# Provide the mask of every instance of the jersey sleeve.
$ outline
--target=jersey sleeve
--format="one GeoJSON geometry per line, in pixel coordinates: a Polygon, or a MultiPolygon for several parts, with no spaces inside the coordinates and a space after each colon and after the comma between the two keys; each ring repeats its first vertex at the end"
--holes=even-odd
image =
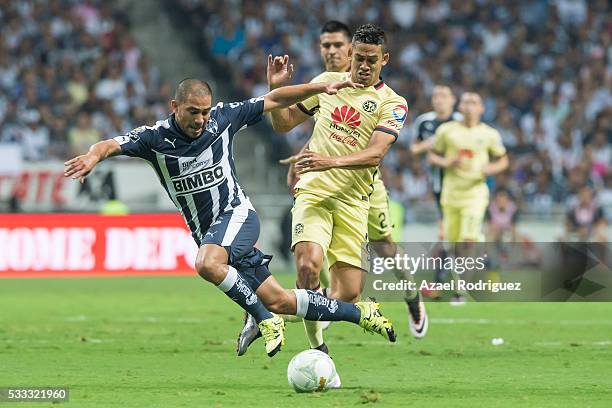
{"type": "MultiPolygon", "coordinates": [[[[414,121],[410,126],[411,133],[410,134],[412,143],[416,143],[421,142],[425,140],[424,131],[424,125],[426,121],[425,114],[420,114],[414,121]]],[[[434,135],[429,135],[432,136],[434,135]]]]}
{"type": "Polygon", "coordinates": [[[317,111],[318,111],[319,107],[319,94],[312,96],[305,100],[297,103],[297,107],[304,113],[310,116],[314,116],[317,111]]]}
{"type": "Polygon", "coordinates": [[[424,141],[423,130],[422,132],[423,125],[423,121],[419,121],[412,126],[412,140],[415,142],[420,142],[424,141]]]}
{"type": "Polygon", "coordinates": [[[492,156],[496,157],[500,157],[506,155],[506,149],[502,142],[501,134],[497,130],[493,130],[489,147],[489,152],[492,156]]]}
{"type": "Polygon", "coordinates": [[[132,157],[136,157],[149,160],[152,155],[152,149],[154,145],[155,134],[152,128],[145,126],[140,126],[121,136],[114,137],[114,140],[118,142],[121,148],[121,154],[132,157]]]}
{"type": "Polygon", "coordinates": [[[221,108],[227,118],[231,123],[234,133],[244,128],[255,124],[262,120],[263,116],[264,102],[264,96],[256,98],[252,98],[241,102],[235,102],[224,104],[221,108]]]}
{"type": "MultiPolygon", "coordinates": [[[[310,97],[302,101],[297,103],[296,106],[304,113],[311,116],[315,115],[319,108],[319,94],[310,97]]],[[[338,73],[325,72],[312,79],[309,83],[329,82],[339,80],[338,73]]]]}
{"type": "Polygon", "coordinates": [[[385,103],[381,108],[381,112],[379,120],[375,127],[374,131],[379,131],[390,134],[397,139],[405,123],[408,113],[408,108],[405,99],[401,98],[397,98],[385,103]]]}
{"type": "Polygon", "coordinates": [[[434,139],[432,149],[435,152],[439,154],[445,154],[446,148],[446,127],[444,123],[443,125],[439,126],[434,135],[434,139]]]}

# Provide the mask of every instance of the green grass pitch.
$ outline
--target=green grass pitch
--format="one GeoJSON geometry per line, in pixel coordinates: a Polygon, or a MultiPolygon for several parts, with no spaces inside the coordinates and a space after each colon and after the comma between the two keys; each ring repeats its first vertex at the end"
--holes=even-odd
{"type": "MultiPolygon", "coordinates": [[[[69,386],[70,402],[61,404],[44,403],[0,403],[0,406],[135,407],[333,407],[360,406],[489,407],[512,406],[557,407],[561,406],[608,407],[612,398],[612,305],[603,303],[470,303],[458,308],[445,303],[427,303],[431,321],[429,335],[419,342],[410,337],[404,304],[384,303],[381,310],[394,321],[399,338],[397,344],[389,344],[349,323],[334,323],[325,335],[343,383],[343,390],[312,394],[295,394],[286,382],[286,368],[290,357],[308,346],[301,324],[288,324],[286,348],[273,359],[266,357],[261,339],[253,345],[247,354],[239,359],[235,354],[235,339],[242,323],[242,311],[210,285],[195,277],[86,278],[0,280],[0,386],[69,386]],[[506,340],[502,346],[490,345],[495,336],[506,340]]],[[[289,287],[295,277],[281,274],[280,280],[289,287]]]]}

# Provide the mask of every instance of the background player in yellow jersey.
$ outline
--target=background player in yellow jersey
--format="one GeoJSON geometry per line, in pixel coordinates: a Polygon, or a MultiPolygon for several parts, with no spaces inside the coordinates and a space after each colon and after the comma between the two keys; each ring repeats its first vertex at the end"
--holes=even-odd
{"type": "MultiPolygon", "coordinates": [[[[453,121],[443,124],[437,129],[432,147],[428,156],[431,163],[444,169],[444,176],[441,197],[444,233],[446,240],[452,243],[482,241],[482,228],[485,212],[489,202],[489,190],[486,184],[486,177],[500,173],[508,167],[508,159],[498,131],[480,121],[484,110],[484,105],[480,95],[473,92],[464,92],[460,98],[459,110],[464,117],[462,121],[453,121]]],[[[463,300],[457,295],[454,300],[458,302],[463,300]]]]}
{"type": "MultiPolygon", "coordinates": [[[[431,98],[432,111],[427,112],[418,116],[411,125],[411,139],[410,152],[416,156],[427,153],[433,145],[435,132],[440,125],[455,120],[462,120],[463,116],[458,112],[454,111],[456,102],[456,98],[452,90],[449,86],[438,84],[433,87],[431,98]]],[[[430,171],[429,178],[432,191],[435,199],[439,217],[438,230],[438,241],[444,241],[442,217],[442,208],[440,202],[443,177],[443,172],[441,168],[436,166],[431,166],[430,171]]],[[[447,270],[440,266],[435,270],[434,281],[440,283],[444,282],[447,270]]],[[[440,292],[425,290],[422,290],[423,295],[435,298],[440,297],[440,292]]],[[[446,259],[447,253],[445,245],[438,247],[439,251],[433,256],[439,256],[446,259]]]]}
{"type": "MultiPolygon", "coordinates": [[[[370,197],[370,208],[368,214],[368,238],[379,257],[394,257],[398,248],[392,238],[393,228],[389,208],[387,191],[379,172],[377,172],[374,180],[373,191],[370,197]]],[[[341,22],[332,20],[325,23],[321,29],[320,38],[320,51],[326,72],[346,72],[350,70],[351,60],[349,56],[352,46],[352,35],[348,26],[341,22]]],[[[420,293],[407,293],[405,298],[408,307],[410,328],[412,334],[417,338],[422,338],[427,334],[428,325],[424,302],[420,302],[420,293]]],[[[299,155],[295,155],[283,162],[289,165],[287,180],[289,186],[295,185],[297,181],[297,176],[294,163],[299,155]]],[[[274,129],[279,132],[286,132],[291,129],[281,114],[271,116],[274,129]]],[[[270,88],[273,89],[285,83],[287,75],[276,75],[271,78],[270,88]]],[[[326,268],[321,269],[321,281],[325,282],[324,276],[326,268]]],[[[300,150],[302,154],[308,147],[308,143],[300,150]]],[[[283,62],[287,65],[287,59],[283,62]]]]}

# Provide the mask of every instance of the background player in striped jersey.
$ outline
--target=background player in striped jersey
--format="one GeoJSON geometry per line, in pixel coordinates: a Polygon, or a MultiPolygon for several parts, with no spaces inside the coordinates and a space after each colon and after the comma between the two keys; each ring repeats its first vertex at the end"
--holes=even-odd
{"type": "MultiPolygon", "coordinates": [[[[449,86],[443,85],[436,85],[433,89],[431,100],[433,110],[419,115],[411,126],[411,136],[412,142],[410,149],[415,156],[419,156],[429,151],[432,147],[435,133],[438,127],[442,124],[450,121],[463,119],[462,115],[454,110],[456,99],[454,94],[449,86]]],[[[430,166],[430,182],[436,203],[439,215],[438,230],[438,241],[444,241],[444,235],[442,221],[442,209],[440,203],[443,175],[443,169],[436,166],[430,166]]],[[[443,282],[447,271],[443,268],[440,268],[435,271],[435,282],[443,282]]],[[[439,297],[439,292],[424,290],[423,295],[436,298],[439,297]]],[[[439,252],[434,256],[446,257],[447,253],[444,247],[440,245],[439,252]]]]}
{"type": "MultiPolygon", "coordinates": [[[[371,332],[377,332],[393,342],[396,338],[391,325],[378,311],[378,305],[372,302],[365,302],[355,305],[325,298],[319,293],[303,290],[284,290],[270,274],[267,265],[271,258],[253,247],[259,236],[259,221],[249,199],[238,184],[232,152],[233,138],[238,131],[260,121],[264,112],[290,105],[321,92],[333,94],[346,87],[358,88],[363,86],[349,80],[292,86],[277,89],[261,97],[246,101],[212,106],[212,90],[206,82],[195,79],[188,79],[181,82],[171,103],[173,114],[167,119],[159,122],[154,126],[142,126],[123,136],[94,144],[87,153],[66,162],[65,176],[83,181],[97,163],[109,157],[120,154],[142,158],[152,165],[162,185],[182,215],[199,247],[195,267],[200,276],[216,286],[257,320],[265,341],[266,351],[270,357],[276,354],[284,343],[284,321],[273,313],[296,314],[308,319],[343,320],[358,324],[371,332]]],[[[273,61],[269,55],[268,64],[273,61]]]]}

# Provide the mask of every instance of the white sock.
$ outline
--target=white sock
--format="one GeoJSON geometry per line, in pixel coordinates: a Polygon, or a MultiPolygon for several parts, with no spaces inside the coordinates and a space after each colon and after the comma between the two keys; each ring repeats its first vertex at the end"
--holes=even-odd
{"type": "Polygon", "coordinates": [[[317,321],[313,321],[303,320],[304,325],[305,329],[311,348],[315,348],[318,347],[324,343],[323,336],[323,331],[321,326],[321,322],[317,321]]]}

